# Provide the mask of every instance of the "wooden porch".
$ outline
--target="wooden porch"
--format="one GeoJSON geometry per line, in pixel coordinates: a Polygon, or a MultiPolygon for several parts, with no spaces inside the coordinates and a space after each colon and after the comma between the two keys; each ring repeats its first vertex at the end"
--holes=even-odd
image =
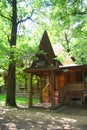
{"type": "Polygon", "coordinates": [[[56,72],[59,71],[57,67],[48,67],[50,68],[46,67],[48,68],[43,68],[37,69],[39,68],[34,69],[36,68],[32,69],[34,68],[30,69],[26,69],[25,71],[30,74],[30,80],[29,78],[30,83],[29,98],[29,107],[37,107],[35,106],[42,107],[50,107],[52,108],[56,106],[57,104],[58,106],[59,100],[59,93],[60,92],[56,91],[55,86],[55,80],[56,72]],[[36,104],[35,104],[33,99],[36,99],[34,98],[38,99],[39,102],[36,104]],[[37,82],[34,84],[32,83],[37,82]]]}

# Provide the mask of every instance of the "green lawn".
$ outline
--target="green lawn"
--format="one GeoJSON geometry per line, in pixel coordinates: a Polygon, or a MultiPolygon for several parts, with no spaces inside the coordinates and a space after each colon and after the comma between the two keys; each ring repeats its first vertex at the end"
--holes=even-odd
{"type": "MultiPolygon", "coordinates": [[[[28,105],[29,99],[28,97],[24,97],[16,96],[16,101],[17,105],[28,105]]],[[[6,95],[4,95],[0,94],[0,105],[5,105],[5,103],[6,95]]],[[[39,99],[38,98],[34,98],[33,101],[34,104],[39,103],[39,99]]]]}
{"type": "Polygon", "coordinates": [[[3,95],[0,94],[0,105],[4,105],[5,103],[5,97],[7,96],[3,95]]]}

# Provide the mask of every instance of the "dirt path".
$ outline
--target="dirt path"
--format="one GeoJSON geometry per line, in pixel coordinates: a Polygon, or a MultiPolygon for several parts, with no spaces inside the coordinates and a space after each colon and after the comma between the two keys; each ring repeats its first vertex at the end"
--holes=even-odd
{"type": "Polygon", "coordinates": [[[0,107],[0,130],[87,130],[87,109],[83,108],[71,107],[64,106],[55,110],[43,109],[39,109],[34,108],[28,109],[24,109],[12,108],[12,109],[4,107],[0,107]]]}

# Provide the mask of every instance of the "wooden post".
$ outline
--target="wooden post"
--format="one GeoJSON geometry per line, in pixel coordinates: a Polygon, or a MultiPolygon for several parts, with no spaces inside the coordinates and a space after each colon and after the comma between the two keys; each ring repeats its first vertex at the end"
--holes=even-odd
{"type": "Polygon", "coordinates": [[[54,87],[55,83],[55,77],[54,72],[55,71],[51,72],[50,83],[51,81],[51,87],[52,99],[52,107],[55,107],[55,100],[54,89],[55,85],[54,87]]]}
{"type": "Polygon", "coordinates": [[[30,86],[29,99],[29,108],[33,107],[32,106],[32,93],[33,95],[32,91],[33,93],[32,82],[32,73],[30,76],[30,86]]]}
{"type": "Polygon", "coordinates": [[[42,103],[42,78],[41,76],[39,81],[40,89],[40,103],[42,103]]]}
{"type": "Polygon", "coordinates": [[[27,90],[27,78],[25,76],[25,90],[27,90]]]}

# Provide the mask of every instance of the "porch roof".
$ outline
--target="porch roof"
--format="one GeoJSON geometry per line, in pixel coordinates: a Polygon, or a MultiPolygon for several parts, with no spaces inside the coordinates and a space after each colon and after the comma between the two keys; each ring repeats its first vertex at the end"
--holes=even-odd
{"type": "Polygon", "coordinates": [[[66,69],[69,70],[80,70],[87,69],[87,64],[83,65],[79,65],[75,64],[74,65],[72,64],[70,65],[59,66],[59,69],[62,70],[66,69]]]}
{"type": "Polygon", "coordinates": [[[58,67],[52,66],[49,66],[45,67],[34,67],[26,68],[24,71],[24,72],[37,75],[39,76],[43,76],[48,75],[48,77],[51,73],[52,72],[58,73],[60,71],[58,67]]]}

